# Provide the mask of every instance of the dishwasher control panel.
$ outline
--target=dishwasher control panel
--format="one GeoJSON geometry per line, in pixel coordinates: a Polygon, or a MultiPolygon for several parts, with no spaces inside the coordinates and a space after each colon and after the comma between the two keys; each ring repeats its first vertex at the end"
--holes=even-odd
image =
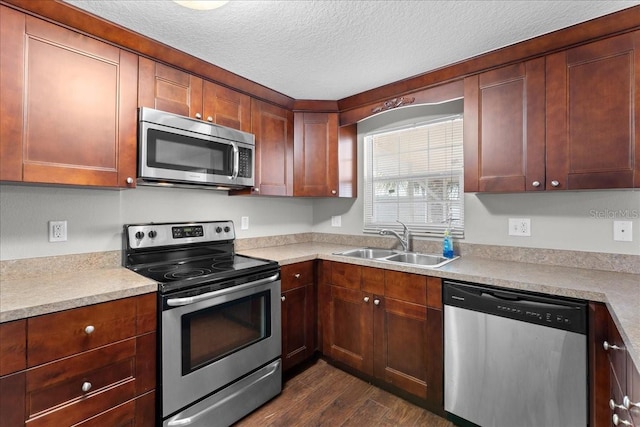
{"type": "Polygon", "coordinates": [[[587,327],[587,306],[586,302],[524,292],[507,290],[459,282],[445,281],[443,289],[443,300],[444,304],[503,317],[584,334],[587,327]]]}

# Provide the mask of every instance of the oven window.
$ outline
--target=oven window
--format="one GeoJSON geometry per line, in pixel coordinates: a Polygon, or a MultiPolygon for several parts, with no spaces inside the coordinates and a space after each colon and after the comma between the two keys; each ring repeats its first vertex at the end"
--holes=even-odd
{"type": "Polygon", "coordinates": [[[232,146],[228,144],[204,140],[161,131],[154,129],[148,129],[148,165],[152,167],[221,175],[232,175],[232,146]]]}
{"type": "Polygon", "coordinates": [[[187,314],[182,316],[182,374],[185,375],[266,338],[271,336],[270,291],[263,292],[187,314]]]}

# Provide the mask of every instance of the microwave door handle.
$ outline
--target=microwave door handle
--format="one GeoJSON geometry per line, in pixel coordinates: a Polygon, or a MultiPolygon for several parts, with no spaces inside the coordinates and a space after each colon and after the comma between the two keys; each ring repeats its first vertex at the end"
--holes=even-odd
{"type": "Polygon", "coordinates": [[[236,143],[232,141],[231,144],[233,148],[233,168],[232,175],[228,177],[230,180],[234,180],[237,178],[239,171],[239,151],[238,147],[236,143]]]}
{"type": "MultiPolygon", "coordinates": [[[[191,297],[175,298],[171,298],[166,301],[168,306],[183,306],[188,305],[205,300],[215,298],[215,297],[229,293],[229,289],[224,289],[220,290],[214,291],[191,297]]],[[[279,272],[274,275],[263,279],[232,287],[232,291],[234,292],[275,281],[279,278],[279,272]]]]}

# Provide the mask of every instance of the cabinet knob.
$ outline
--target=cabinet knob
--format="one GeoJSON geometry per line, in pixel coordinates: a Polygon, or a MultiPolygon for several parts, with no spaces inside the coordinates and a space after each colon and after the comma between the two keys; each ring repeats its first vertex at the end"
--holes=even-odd
{"type": "Polygon", "coordinates": [[[612,397],[609,401],[609,406],[611,410],[615,410],[617,408],[622,409],[626,409],[623,405],[617,404],[615,402],[613,398],[612,397]]]}
{"type": "Polygon", "coordinates": [[[640,402],[631,402],[630,398],[628,396],[624,396],[623,399],[623,407],[628,410],[632,407],[640,408],[640,402]]]}
{"type": "Polygon", "coordinates": [[[615,426],[622,425],[628,426],[632,426],[632,424],[628,421],[619,418],[618,414],[613,414],[612,419],[612,421],[615,426]]]}
{"type": "Polygon", "coordinates": [[[281,301],[283,301],[283,303],[286,299],[286,296],[282,295],[284,296],[281,296],[281,301]]]}
{"type": "Polygon", "coordinates": [[[537,188],[538,187],[540,186],[540,182],[538,181],[533,181],[532,184],[532,186],[537,188]]]}
{"type": "Polygon", "coordinates": [[[337,191],[335,190],[331,190],[331,194],[334,195],[338,194],[337,193],[337,191]]]}
{"type": "Polygon", "coordinates": [[[294,277],[297,279],[298,279],[302,276],[301,275],[300,273],[296,273],[295,275],[294,273],[294,277]]]}
{"type": "Polygon", "coordinates": [[[86,393],[90,391],[92,387],[92,384],[89,382],[84,382],[81,388],[84,393],[86,393]]]}
{"type": "Polygon", "coordinates": [[[207,119],[208,122],[213,122],[213,118],[212,116],[208,116],[207,119]]]}
{"type": "Polygon", "coordinates": [[[554,187],[558,187],[560,185],[559,181],[555,180],[552,180],[551,182],[551,186],[554,187]]]}
{"type": "Polygon", "coordinates": [[[260,192],[260,189],[256,187],[255,187],[251,189],[253,190],[251,191],[258,193],[260,192]]]}
{"type": "Polygon", "coordinates": [[[604,341],[603,344],[603,349],[607,351],[611,349],[612,350],[624,350],[624,348],[613,344],[610,344],[606,341],[604,341]]]}
{"type": "Polygon", "coordinates": [[[84,328],[84,332],[88,335],[92,334],[94,332],[95,328],[93,325],[89,325],[84,328]]]}
{"type": "Polygon", "coordinates": [[[129,184],[133,184],[134,181],[132,177],[127,177],[126,179],[126,183],[129,184]]]}
{"type": "Polygon", "coordinates": [[[202,118],[202,115],[200,113],[196,113],[195,116],[195,118],[200,119],[202,118]]]}
{"type": "Polygon", "coordinates": [[[370,299],[368,296],[365,296],[363,299],[365,303],[368,303],[370,299]]]}
{"type": "Polygon", "coordinates": [[[374,299],[374,303],[377,307],[380,303],[380,300],[378,299],[374,299]]]}

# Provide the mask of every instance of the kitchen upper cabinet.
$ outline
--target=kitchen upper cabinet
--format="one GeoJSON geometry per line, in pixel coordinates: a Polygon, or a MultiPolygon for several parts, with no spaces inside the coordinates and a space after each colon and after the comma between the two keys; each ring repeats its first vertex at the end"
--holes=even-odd
{"type": "Polygon", "coordinates": [[[512,192],[538,190],[544,190],[545,186],[545,62],[544,57],[501,68],[465,78],[464,85],[464,140],[465,192],[512,192]]]}
{"type": "Polygon", "coordinates": [[[281,270],[282,310],[282,348],[283,370],[286,371],[308,359],[312,356],[316,348],[316,313],[315,282],[315,264],[313,260],[305,262],[282,266],[281,270]]]}
{"type": "Polygon", "coordinates": [[[547,56],[546,77],[547,179],[546,190],[561,189],[640,188],[640,30],[588,44],[547,56]]]}
{"type": "Polygon", "coordinates": [[[355,150],[356,139],[355,126],[339,128],[339,113],[295,112],[294,120],[294,196],[311,197],[356,197],[355,172],[356,157],[355,150]]]}
{"type": "Polygon", "coordinates": [[[83,35],[2,6],[0,42],[0,84],[2,88],[0,138],[0,180],[89,186],[130,187],[135,186],[136,166],[136,106],[138,57],[131,53],[83,35]]]}
{"type": "Polygon", "coordinates": [[[253,194],[276,196],[293,196],[293,112],[252,98],[251,104],[251,115],[252,131],[255,135],[256,144],[255,157],[255,187],[251,190],[253,194]]]}
{"type": "Polygon", "coordinates": [[[235,91],[166,65],[141,57],[139,63],[139,83],[138,106],[143,107],[148,107],[184,116],[203,120],[247,132],[251,132],[251,104],[250,97],[235,91]]]}
{"type": "Polygon", "coordinates": [[[442,413],[443,397],[443,336],[441,302],[441,280],[424,276],[341,263],[323,263],[322,275],[324,282],[320,290],[320,305],[328,307],[321,312],[323,353],[332,359],[378,380],[382,383],[411,394],[427,402],[434,411],[442,413]]]}

